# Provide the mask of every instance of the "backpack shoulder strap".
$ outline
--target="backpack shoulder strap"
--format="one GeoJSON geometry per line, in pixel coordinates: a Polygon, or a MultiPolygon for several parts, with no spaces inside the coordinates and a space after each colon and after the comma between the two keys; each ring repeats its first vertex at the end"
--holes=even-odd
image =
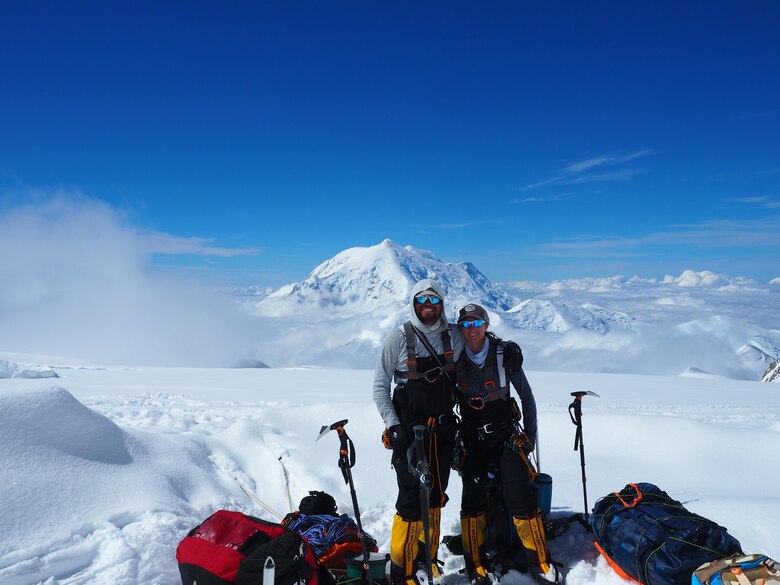
{"type": "Polygon", "coordinates": [[[410,320],[403,324],[404,329],[407,358],[406,362],[407,366],[409,380],[413,380],[417,379],[417,375],[416,344],[415,340],[417,336],[416,331],[410,320]]]}
{"type": "Polygon", "coordinates": [[[454,363],[453,359],[454,353],[452,346],[451,337],[450,332],[451,326],[448,325],[447,329],[443,331],[441,335],[444,352],[444,356],[446,361],[445,367],[446,371],[453,371],[454,367],[454,363]]]}
{"type": "Polygon", "coordinates": [[[506,370],[503,359],[504,353],[504,344],[499,342],[500,343],[496,343],[496,367],[498,372],[499,378],[499,388],[504,388],[507,384],[507,379],[506,370]]]}

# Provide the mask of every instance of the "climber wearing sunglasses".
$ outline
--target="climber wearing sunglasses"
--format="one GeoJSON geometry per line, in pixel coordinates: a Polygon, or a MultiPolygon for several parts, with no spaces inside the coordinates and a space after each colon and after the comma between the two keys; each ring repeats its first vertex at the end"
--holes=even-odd
{"type": "Polygon", "coordinates": [[[465,339],[465,349],[456,363],[456,374],[461,420],[462,461],[460,469],[463,485],[461,508],[461,521],[464,556],[471,583],[478,585],[490,585],[489,562],[481,546],[487,526],[488,490],[488,472],[496,470],[505,503],[524,550],[529,569],[535,581],[559,581],[557,569],[551,562],[547,548],[543,522],[531,487],[532,471],[528,458],[535,446],[537,425],[535,399],[522,367],[522,353],[516,343],[503,341],[488,331],[489,315],[481,305],[470,303],[459,311],[458,324],[465,339]],[[512,385],[520,399],[521,408],[510,394],[512,385]]]}
{"type": "Polygon", "coordinates": [[[465,343],[460,328],[447,322],[441,285],[429,278],[414,284],[409,298],[411,313],[408,321],[390,332],[385,338],[375,369],[373,397],[386,428],[384,435],[385,446],[392,449],[391,461],[396,474],[398,493],[391,530],[390,553],[390,582],[394,585],[413,585],[417,583],[416,573],[420,562],[426,563],[422,517],[424,513],[428,518],[430,551],[433,562],[432,571],[435,577],[439,575],[437,556],[440,530],[441,510],[447,499],[446,492],[453,459],[457,421],[454,413],[455,381],[455,362],[462,352],[465,343]],[[423,511],[419,480],[410,470],[408,459],[414,436],[413,426],[425,426],[424,451],[429,454],[428,465],[431,479],[428,509],[423,511]]]}

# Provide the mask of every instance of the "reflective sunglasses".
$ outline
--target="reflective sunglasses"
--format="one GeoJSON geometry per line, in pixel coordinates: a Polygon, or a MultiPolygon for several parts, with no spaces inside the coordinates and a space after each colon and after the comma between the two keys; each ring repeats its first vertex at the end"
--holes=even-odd
{"type": "Polygon", "coordinates": [[[427,296],[421,296],[415,297],[415,301],[419,304],[425,304],[426,302],[430,302],[430,304],[435,305],[440,303],[441,299],[437,297],[431,296],[425,295],[427,296]]]}
{"type": "Polygon", "coordinates": [[[460,327],[468,329],[469,328],[476,328],[480,327],[486,323],[484,320],[475,320],[471,321],[464,321],[460,323],[460,327]]]}

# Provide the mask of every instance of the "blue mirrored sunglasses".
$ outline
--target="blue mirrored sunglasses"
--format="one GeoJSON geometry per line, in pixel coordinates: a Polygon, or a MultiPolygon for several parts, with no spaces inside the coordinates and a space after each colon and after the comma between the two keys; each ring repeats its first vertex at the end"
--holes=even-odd
{"type": "Polygon", "coordinates": [[[429,296],[421,296],[415,297],[415,301],[420,304],[425,304],[427,301],[434,305],[439,304],[442,300],[438,298],[433,296],[429,296]]]}
{"type": "Polygon", "coordinates": [[[471,321],[464,321],[460,323],[460,327],[468,329],[469,328],[476,328],[480,327],[486,323],[484,320],[475,320],[471,321]]]}

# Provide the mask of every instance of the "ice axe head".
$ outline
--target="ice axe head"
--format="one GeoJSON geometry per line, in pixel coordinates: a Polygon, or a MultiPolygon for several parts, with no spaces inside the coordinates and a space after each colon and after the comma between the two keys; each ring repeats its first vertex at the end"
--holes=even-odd
{"type": "Polygon", "coordinates": [[[340,435],[343,430],[343,427],[348,423],[348,419],[344,419],[329,425],[325,425],[321,427],[319,434],[316,440],[317,441],[325,435],[332,430],[337,430],[340,435]]]}
{"type": "Polygon", "coordinates": [[[592,396],[599,397],[599,395],[591,391],[577,391],[575,392],[571,392],[571,395],[575,397],[576,400],[580,400],[585,396],[592,396]]]}

